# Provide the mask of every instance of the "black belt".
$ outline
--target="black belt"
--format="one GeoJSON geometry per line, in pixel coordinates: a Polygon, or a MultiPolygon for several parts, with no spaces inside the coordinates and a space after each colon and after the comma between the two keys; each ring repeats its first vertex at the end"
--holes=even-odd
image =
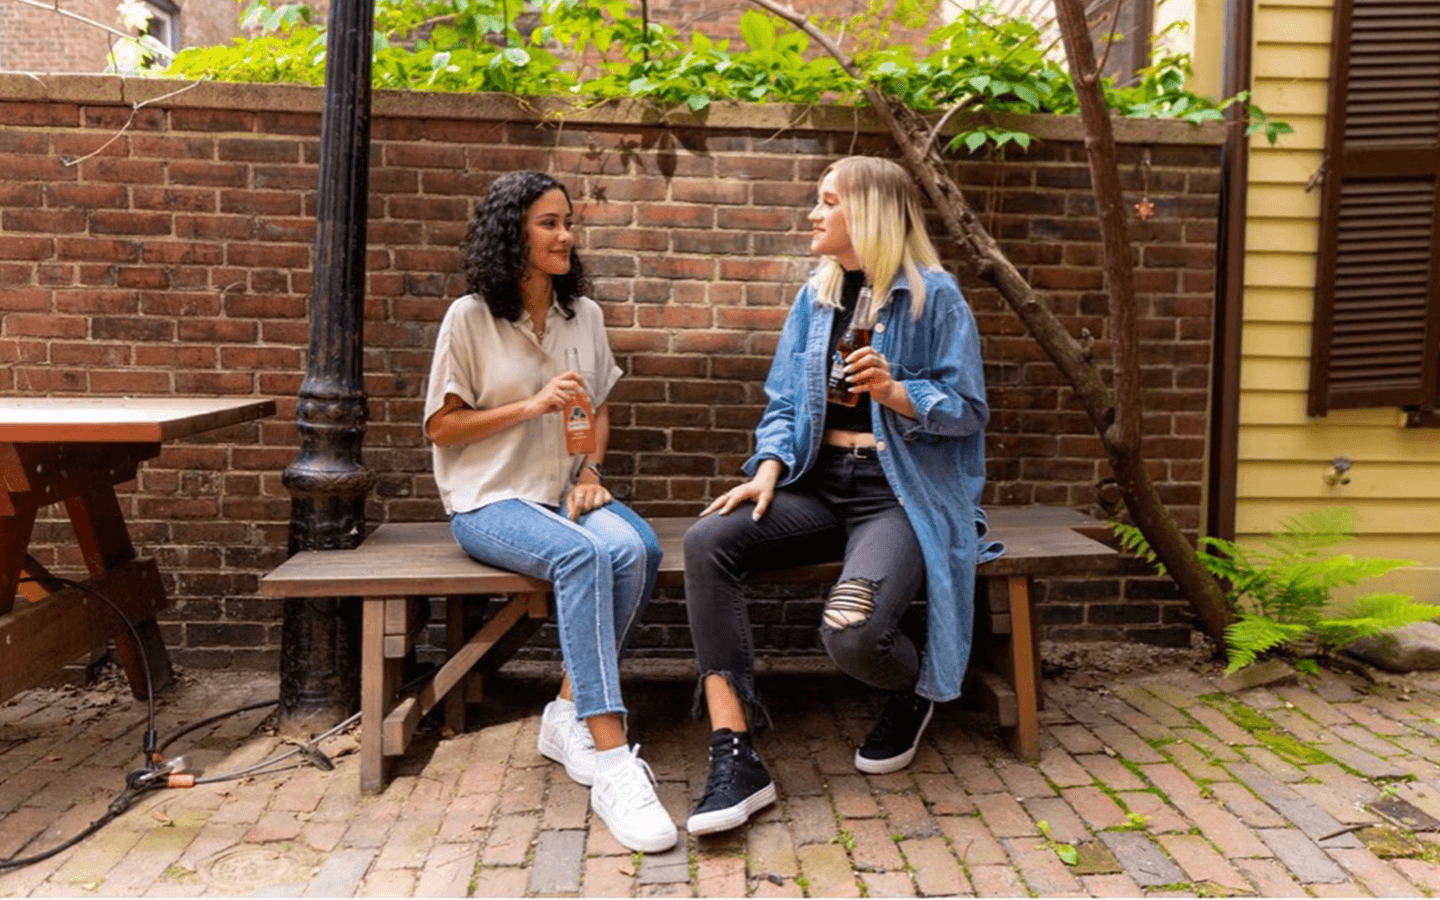
{"type": "Polygon", "coordinates": [[[824,450],[832,453],[849,455],[859,459],[877,459],[879,450],[874,446],[864,446],[846,447],[830,444],[821,444],[824,450]]]}

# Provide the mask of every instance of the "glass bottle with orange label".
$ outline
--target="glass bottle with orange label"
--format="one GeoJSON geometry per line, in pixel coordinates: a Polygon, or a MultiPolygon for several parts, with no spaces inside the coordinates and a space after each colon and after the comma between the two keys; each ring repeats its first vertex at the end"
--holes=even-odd
{"type": "MultiPolygon", "coordinates": [[[[566,442],[567,453],[571,455],[589,454],[596,449],[596,441],[594,429],[594,415],[588,393],[588,386],[584,384],[582,375],[582,392],[567,403],[562,411],[562,418],[566,442]]],[[[578,351],[572,347],[565,351],[566,369],[580,373],[578,351]]]]}

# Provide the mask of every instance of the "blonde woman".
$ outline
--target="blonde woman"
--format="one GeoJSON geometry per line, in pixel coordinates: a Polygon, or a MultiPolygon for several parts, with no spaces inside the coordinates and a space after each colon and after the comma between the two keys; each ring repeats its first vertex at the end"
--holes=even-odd
{"type": "Polygon", "coordinates": [[[756,450],[743,468],[750,479],[715,499],[685,536],[685,582],[688,614],[699,672],[697,706],[702,696],[712,728],[707,786],[686,827],[694,835],[734,829],[776,798],[774,785],[752,743],[750,729],[769,720],[755,692],[751,628],[740,583],[747,572],[843,558],[844,566],[819,622],[823,644],[839,669],[887,694],[881,717],[855,756],[855,767],[866,773],[895,772],[911,763],[935,703],[957,698],[970,649],[974,577],[984,520],[978,502],[984,479],[983,434],[988,415],[976,322],[954,279],[941,269],[909,174],[893,161],[851,156],[829,165],[819,182],[817,202],[809,215],[812,252],[822,260],[798,294],[780,338],[765,386],[768,404],[756,431],[756,450]],[[837,357],[842,335],[852,323],[870,329],[871,343],[837,357]],[[924,590],[926,624],[901,617],[924,590]],[[843,399],[826,399],[832,363],[843,399]],[[845,386],[860,402],[844,403],[845,386]]]}

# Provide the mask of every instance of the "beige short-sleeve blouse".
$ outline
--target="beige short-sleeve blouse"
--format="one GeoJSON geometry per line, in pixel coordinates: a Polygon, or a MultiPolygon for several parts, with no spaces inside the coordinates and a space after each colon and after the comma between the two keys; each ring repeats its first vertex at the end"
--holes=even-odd
{"type": "MultiPolygon", "coordinates": [[[[515,323],[495,318],[486,303],[476,295],[466,295],[453,302],[440,325],[429,378],[422,424],[443,406],[446,394],[454,394],[473,409],[489,409],[529,398],[563,370],[566,349],[577,349],[581,372],[597,410],[605,401],[622,372],[611,353],[600,306],[586,296],[576,299],[573,318],[566,319],[557,304],[550,307],[543,341],[537,340],[528,314],[515,323]]],[[[502,499],[517,498],[558,506],[583,465],[583,458],[566,454],[560,412],[533,418],[479,441],[462,445],[442,446],[432,443],[433,472],[447,513],[467,512],[502,499]]]]}

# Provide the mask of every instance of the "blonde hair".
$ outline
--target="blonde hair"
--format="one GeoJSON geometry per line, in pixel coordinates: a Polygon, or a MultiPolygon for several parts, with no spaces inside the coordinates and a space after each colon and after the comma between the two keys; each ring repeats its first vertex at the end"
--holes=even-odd
{"type": "MultiPolygon", "coordinates": [[[[847,221],[852,246],[872,286],[873,295],[882,306],[898,273],[903,270],[909,283],[913,318],[919,318],[926,302],[926,289],[921,270],[941,270],[940,258],[927,233],[918,193],[910,174],[898,163],[878,157],[850,156],[828,165],[819,181],[834,172],[836,190],[847,221]]],[[[811,279],[821,303],[838,307],[844,270],[833,258],[822,259],[811,279]]],[[[857,321],[872,322],[879,307],[856,311],[857,321]]]]}

